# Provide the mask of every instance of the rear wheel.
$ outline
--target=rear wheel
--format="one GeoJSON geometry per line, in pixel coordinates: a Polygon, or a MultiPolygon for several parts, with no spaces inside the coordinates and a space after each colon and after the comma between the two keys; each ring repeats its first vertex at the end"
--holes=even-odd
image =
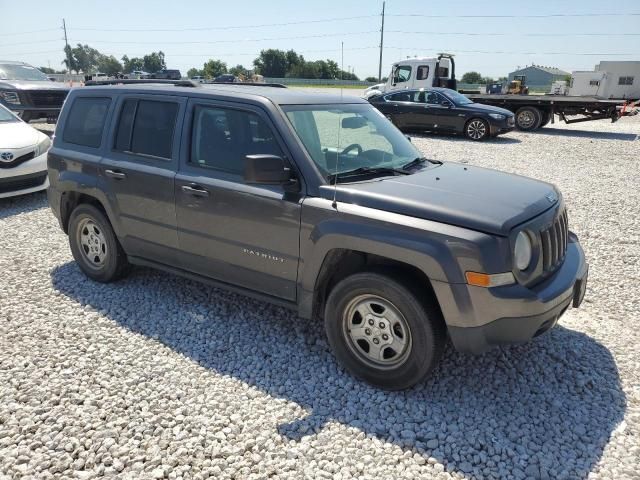
{"type": "Polygon", "coordinates": [[[541,123],[540,122],[539,128],[541,128],[545,126],[550,122],[551,118],[551,113],[549,112],[542,112],[542,116],[541,123]]]}
{"type": "Polygon", "coordinates": [[[69,222],[69,237],[70,247],[75,260],[81,269],[88,277],[100,282],[109,282],[119,279],[128,273],[129,265],[125,254],[106,216],[98,209],[92,205],[80,204],[71,214],[69,222]]]}
{"type": "Polygon", "coordinates": [[[478,118],[473,118],[466,124],[464,132],[466,137],[472,140],[476,141],[480,141],[486,139],[490,134],[490,129],[489,125],[485,120],[478,118]]]}
{"type": "Polygon", "coordinates": [[[347,370],[356,376],[378,387],[393,390],[408,388],[423,380],[437,363],[441,355],[445,342],[443,322],[440,312],[433,304],[421,301],[391,273],[361,272],[341,280],[332,290],[325,306],[325,329],[330,344],[337,358],[347,370]]]}
{"type": "Polygon", "coordinates": [[[542,120],[542,116],[541,111],[534,107],[525,106],[520,108],[516,111],[515,118],[517,128],[523,131],[530,131],[535,130],[539,128],[542,120]]]}

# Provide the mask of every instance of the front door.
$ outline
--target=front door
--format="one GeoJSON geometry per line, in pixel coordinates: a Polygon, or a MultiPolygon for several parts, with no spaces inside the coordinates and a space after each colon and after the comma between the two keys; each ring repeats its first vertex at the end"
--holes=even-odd
{"type": "Polygon", "coordinates": [[[186,270],[231,284],[288,300],[295,300],[299,247],[301,194],[288,192],[284,186],[246,185],[243,178],[245,156],[251,154],[270,154],[286,157],[284,144],[276,134],[265,112],[258,108],[232,103],[192,99],[189,103],[179,170],[175,184],[178,232],[182,267],[186,270]]]}
{"type": "Polygon", "coordinates": [[[180,128],[175,127],[181,124],[186,104],[186,98],[160,95],[122,95],[116,108],[116,120],[109,136],[111,143],[100,165],[100,180],[120,223],[121,241],[128,254],[176,266],[178,245],[174,191],[174,179],[178,164],[180,128]]]}
{"type": "Polygon", "coordinates": [[[441,94],[435,91],[428,91],[426,98],[426,104],[429,118],[433,124],[433,129],[438,131],[451,132],[460,131],[459,124],[464,125],[464,115],[454,103],[441,94]]]}

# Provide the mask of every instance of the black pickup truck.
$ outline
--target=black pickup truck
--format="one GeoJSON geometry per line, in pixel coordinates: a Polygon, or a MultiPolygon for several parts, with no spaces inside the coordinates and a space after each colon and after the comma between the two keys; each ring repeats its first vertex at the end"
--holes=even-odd
{"type": "Polygon", "coordinates": [[[73,90],[64,106],[48,158],[50,207],[68,236],[74,258],[85,275],[101,283],[121,279],[132,264],[150,266],[243,293],[296,310],[302,318],[322,322],[334,354],[349,371],[372,384],[389,389],[407,388],[424,379],[437,363],[449,336],[458,351],[479,353],[494,345],[526,341],[551,329],[570,306],[578,307],[584,297],[588,268],[578,239],[570,230],[563,195],[551,184],[469,165],[429,160],[390,122],[367,101],[353,96],[322,95],[268,86],[236,84],[204,86],[186,81],[157,84],[118,81],[124,85],[105,85],[73,90]]]}
{"type": "Polygon", "coordinates": [[[50,123],[55,123],[69,90],[64,84],[51,81],[46,75],[34,67],[23,62],[0,61],[0,103],[16,113],[25,121],[40,119],[46,119],[50,123]]]}

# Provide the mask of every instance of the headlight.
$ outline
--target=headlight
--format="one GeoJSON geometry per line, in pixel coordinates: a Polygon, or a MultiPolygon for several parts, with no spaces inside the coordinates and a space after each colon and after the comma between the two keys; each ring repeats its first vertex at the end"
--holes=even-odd
{"type": "Polygon", "coordinates": [[[17,92],[9,91],[0,91],[0,97],[3,101],[7,103],[16,105],[20,105],[21,103],[19,96],[17,92]]]}
{"type": "Polygon", "coordinates": [[[34,156],[37,157],[47,152],[51,145],[51,141],[50,138],[46,137],[41,141],[37,144],[35,151],[34,156]]]}
{"type": "Polygon", "coordinates": [[[528,234],[523,231],[521,231],[517,236],[515,244],[514,253],[514,258],[515,264],[518,269],[522,271],[527,269],[531,263],[532,255],[532,247],[530,238],[528,234]]]}
{"type": "Polygon", "coordinates": [[[501,114],[494,113],[490,113],[489,116],[497,120],[503,120],[506,118],[505,115],[501,114]]]}

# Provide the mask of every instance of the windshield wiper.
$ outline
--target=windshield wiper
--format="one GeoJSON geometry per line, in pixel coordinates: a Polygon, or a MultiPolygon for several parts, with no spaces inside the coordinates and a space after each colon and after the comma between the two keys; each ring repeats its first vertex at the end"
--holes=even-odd
{"type": "Polygon", "coordinates": [[[351,177],[375,175],[381,174],[384,175],[407,175],[411,173],[403,169],[387,167],[360,167],[355,169],[334,174],[328,176],[329,181],[333,182],[340,179],[351,177]]]}
{"type": "Polygon", "coordinates": [[[409,170],[413,168],[414,167],[422,165],[426,162],[432,163],[435,164],[442,164],[442,162],[437,160],[428,159],[424,157],[418,157],[406,164],[401,167],[402,170],[409,170]]]}

